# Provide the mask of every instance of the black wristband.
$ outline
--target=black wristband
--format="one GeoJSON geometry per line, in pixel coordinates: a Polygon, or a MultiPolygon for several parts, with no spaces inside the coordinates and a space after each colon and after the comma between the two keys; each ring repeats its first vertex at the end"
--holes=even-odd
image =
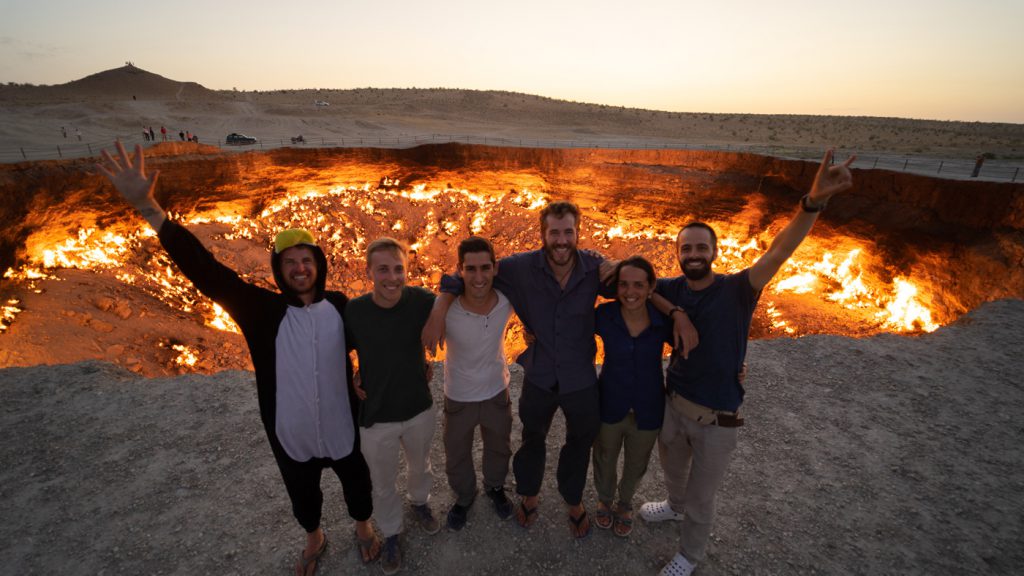
{"type": "Polygon", "coordinates": [[[671,318],[676,311],[681,312],[685,315],[686,314],[685,310],[681,307],[679,306],[675,306],[669,311],[668,316],[671,318]]]}
{"type": "Polygon", "coordinates": [[[817,206],[812,206],[809,201],[809,194],[806,194],[801,198],[800,203],[801,209],[805,212],[812,213],[816,213],[820,212],[825,209],[827,205],[827,201],[817,206]]]}

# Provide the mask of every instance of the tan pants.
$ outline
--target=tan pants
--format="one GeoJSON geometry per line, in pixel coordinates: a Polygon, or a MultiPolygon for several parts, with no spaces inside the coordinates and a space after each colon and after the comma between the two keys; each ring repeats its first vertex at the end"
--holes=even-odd
{"type": "Polygon", "coordinates": [[[436,422],[435,409],[431,407],[409,420],[400,422],[377,423],[368,428],[360,427],[361,449],[369,467],[373,489],[373,515],[383,536],[387,537],[400,533],[403,528],[403,502],[399,494],[397,480],[401,449],[404,453],[407,469],[407,490],[410,503],[414,505],[427,504],[433,482],[433,477],[429,457],[436,422]]]}
{"type": "Polygon", "coordinates": [[[671,509],[684,514],[680,529],[680,551],[689,561],[696,563],[703,559],[710,534],[715,511],[715,495],[722,482],[736,445],[737,429],[699,423],[685,415],[678,396],[673,394],[666,404],[665,417],[658,444],[671,509]]]}

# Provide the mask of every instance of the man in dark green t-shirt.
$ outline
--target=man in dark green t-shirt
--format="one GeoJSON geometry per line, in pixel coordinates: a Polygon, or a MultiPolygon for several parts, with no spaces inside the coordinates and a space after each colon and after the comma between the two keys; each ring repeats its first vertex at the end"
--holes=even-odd
{"type": "Polygon", "coordinates": [[[437,533],[439,526],[428,505],[433,479],[429,457],[435,426],[435,417],[429,385],[429,369],[420,335],[433,306],[435,295],[422,288],[406,286],[407,249],[393,238],[379,238],[367,247],[367,273],[373,284],[373,291],[350,301],[345,310],[347,340],[357,351],[359,363],[359,376],[355,385],[356,393],[363,401],[358,415],[364,455],[369,466],[373,487],[374,513],[378,527],[385,538],[381,561],[384,574],[392,574],[401,568],[401,558],[398,536],[402,530],[402,500],[397,487],[400,447],[404,452],[408,472],[407,491],[417,522],[430,534],[437,533]]]}

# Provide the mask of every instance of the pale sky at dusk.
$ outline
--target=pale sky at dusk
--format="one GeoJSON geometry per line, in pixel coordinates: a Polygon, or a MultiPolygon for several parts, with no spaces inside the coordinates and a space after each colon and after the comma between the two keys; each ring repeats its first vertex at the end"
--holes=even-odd
{"type": "Polygon", "coordinates": [[[525,0],[496,3],[483,0],[398,1],[390,0],[259,2],[232,0],[180,0],[164,2],[0,0],[0,82],[59,84],[123,65],[125,61],[174,80],[194,81],[213,89],[347,88],[434,87],[506,90],[579,101],[685,112],[732,112],[880,116],[1024,123],[1024,0],[864,0],[857,2],[691,0],[525,0]]]}

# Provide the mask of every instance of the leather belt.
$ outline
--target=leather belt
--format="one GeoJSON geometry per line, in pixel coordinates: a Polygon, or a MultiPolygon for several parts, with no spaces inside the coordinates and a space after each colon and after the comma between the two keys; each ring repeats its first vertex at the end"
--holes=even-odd
{"type": "Polygon", "coordinates": [[[721,427],[739,427],[744,425],[744,419],[736,412],[721,411],[712,409],[691,401],[674,392],[669,392],[669,402],[674,409],[686,417],[702,425],[715,425],[721,427]]]}

